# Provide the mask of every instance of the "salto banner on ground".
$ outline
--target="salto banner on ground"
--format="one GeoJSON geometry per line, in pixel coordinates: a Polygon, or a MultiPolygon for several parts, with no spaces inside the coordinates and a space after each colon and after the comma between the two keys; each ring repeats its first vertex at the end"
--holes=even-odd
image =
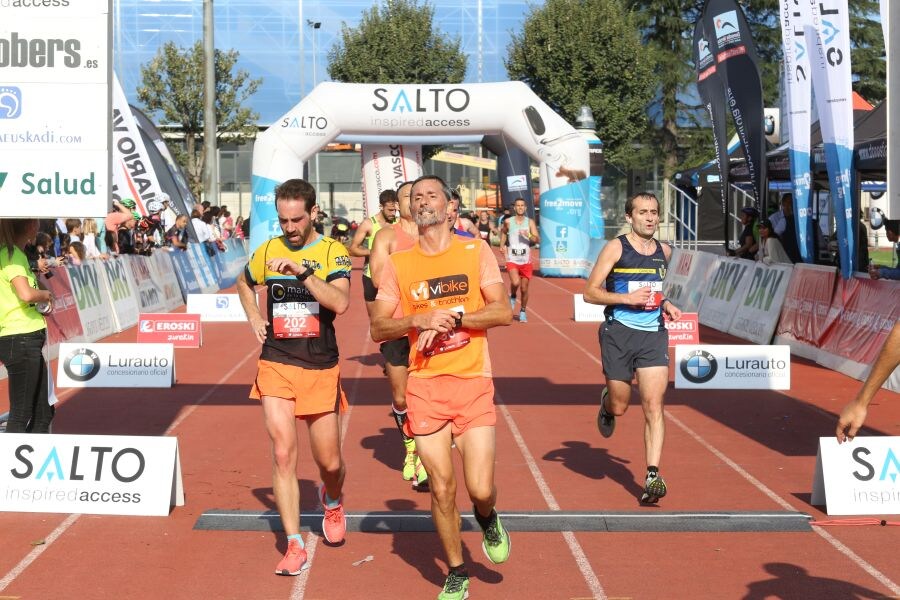
{"type": "Polygon", "coordinates": [[[106,0],[81,0],[77,2],[0,3],[0,124],[0,153],[4,157],[0,167],[0,217],[101,217],[106,214],[110,179],[109,158],[111,127],[108,115],[111,65],[110,22],[110,2],[106,0]]]}

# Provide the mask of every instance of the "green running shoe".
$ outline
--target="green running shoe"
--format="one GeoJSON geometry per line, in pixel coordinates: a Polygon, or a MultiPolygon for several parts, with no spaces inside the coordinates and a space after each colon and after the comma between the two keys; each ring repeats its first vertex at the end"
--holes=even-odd
{"type": "Polygon", "coordinates": [[[499,564],[505,562],[509,557],[511,546],[510,536],[501,523],[498,515],[495,514],[493,521],[483,531],[483,542],[482,546],[485,554],[490,561],[495,564],[499,564]]]}
{"type": "Polygon", "coordinates": [[[645,489],[640,502],[649,503],[656,503],[661,498],[665,496],[667,492],[667,487],[662,477],[657,473],[648,472],[645,485],[645,489]]]}
{"type": "Polygon", "coordinates": [[[462,575],[452,572],[450,572],[446,580],[443,588],[441,592],[438,596],[438,600],[465,600],[468,596],[469,580],[468,576],[462,575]]]}
{"type": "Polygon", "coordinates": [[[415,440],[411,438],[403,440],[406,452],[402,470],[402,478],[407,481],[413,480],[415,476],[417,459],[415,440]]]}

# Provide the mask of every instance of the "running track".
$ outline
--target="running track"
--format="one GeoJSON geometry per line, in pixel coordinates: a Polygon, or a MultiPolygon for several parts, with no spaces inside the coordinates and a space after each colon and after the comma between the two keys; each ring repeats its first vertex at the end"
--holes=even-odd
{"type": "MultiPolygon", "coordinates": [[[[194,529],[202,513],[218,509],[261,512],[273,509],[268,444],[258,404],[246,398],[258,350],[246,324],[204,324],[204,348],[176,350],[178,384],[170,390],[60,390],[61,404],[54,426],[55,433],[175,435],[179,440],[187,503],[161,518],[15,513],[0,514],[0,599],[330,599],[435,598],[446,572],[436,533],[350,533],[342,547],[328,547],[316,533],[305,534],[312,568],[294,579],[271,573],[285,547],[281,533],[194,529]]],[[[790,392],[669,390],[667,397],[667,438],[661,470],[671,490],[657,508],[638,506],[643,476],[642,416],[635,400],[610,441],[600,437],[595,424],[601,374],[595,324],[573,322],[571,294],[583,291],[583,280],[534,279],[528,321],[490,332],[497,395],[497,480],[500,511],[590,511],[662,516],[670,511],[804,513],[819,521],[829,518],[809,503],[818,436],[832,435],[836,414],[859,387],[859,382],[795,357],[790,392]]],[[[511,561],[494,566],[482,555],[480,533],[463,533],[473,598],[493,599],[900,598],[900,527],[814,527],[802,532],[581,531],[514,532],[511,561]]],[[[402,448],[388,410],[389,396],[376,345],[369,339],[358,269],[354,270],[352,308],[337,321],[344,383],[352,407],[343,420],[346,467],[345,507],[351,512],[428,510],[428,496],[415,493],[398,475],[402,448]]],[[[897,394],[881,390],[869,412],[866,435],[900,435],[900,405],[897,394]]],[[[300,477],[303,513],[315,511],[315,472],[302,431],[300,477]]],[[[743,343],[703,327],[704,342],[743,343]]],[[[0,414],[7,410],[6,381],[0,383],[0,414]]],[[[134,341],[133,328],[105,341],[134,341]]],[[[458,502],[464,513],[472,510],[461,485],[458,502]]]]}

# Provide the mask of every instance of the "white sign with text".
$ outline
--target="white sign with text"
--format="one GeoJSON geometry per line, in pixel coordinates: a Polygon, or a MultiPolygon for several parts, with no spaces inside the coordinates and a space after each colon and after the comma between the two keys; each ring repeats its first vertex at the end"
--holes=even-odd
{"type": "Polygon", "coordinates": [[[573,294],[574,306],[574,320],[577,322],[601,322],[605,321],[604,311],[606,307],[602,305],[591,304],[584,301],[583,294],[573,294]]]}
{"type": "Polygon", "coordinates": [[[820,437],[816,460],[811,504],[817,506],[825,505],[827,515],[875,515],[900,514],[900,436],[885,437],[857,437],[852,441],[839,444],[834,437],[820,437]]]}
{"type": "Polygon", "coordinates": [[[677,345],[675,349],[675,388],[725,389],[764,389],[785,390],[790,389],[790,372],[791,360],[789,347],[782,345],[677,345]]]}
{"type": "Polygon", "coordinates": [[[193,314],[199,314],[202,322],[246,322],[247,318],[237,294],[188,294],[186,312],[193,314]]]}
{"type": "Polygon", "coordinates": [[[172,387],[175,376],[173,343],[61,343],[59,349],[59,356],[57,376],[57,387],[120,387],[124,388],[145,387],[172,387]]]}
{"type": "Polygon", "coordinates": [[[160,516],[167,516],[171,507],[184,505],[184,496],[177,437],[167,437],[36,434],[5,434],[0,436],[0,483],[0,511],[14,512],[67,513],[160,516]]]}

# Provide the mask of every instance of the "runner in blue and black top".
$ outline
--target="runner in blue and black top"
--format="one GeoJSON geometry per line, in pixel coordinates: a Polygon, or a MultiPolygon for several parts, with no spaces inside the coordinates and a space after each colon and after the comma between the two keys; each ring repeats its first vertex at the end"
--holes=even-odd
{"type": "Polygon", "coordinates": [[[673,320],[680,319],[681,311],[662,295],[662,285],[671,251],[669,246],[653,238],[659,223],[659,202],[653,194],[641,193],[629,199],[625,206],[626,219],[633,230],[608,242],[600,252],[585,289],[584,300],[589,303],[604,305],[606,318],[599,331],[603,369],[607,384],[601,395],[598,425],[603,437],[610,437],[614,430],[616,417],[625,414],[631,398],[631,381],[636,375],[645,418],[645,446],[647,473],[642,502],[655,503],[667,493],[666,485],[658,471],[664,439],[663,397],[668,383],[668,335],[664,326],[663,311],[673,320]]]}

